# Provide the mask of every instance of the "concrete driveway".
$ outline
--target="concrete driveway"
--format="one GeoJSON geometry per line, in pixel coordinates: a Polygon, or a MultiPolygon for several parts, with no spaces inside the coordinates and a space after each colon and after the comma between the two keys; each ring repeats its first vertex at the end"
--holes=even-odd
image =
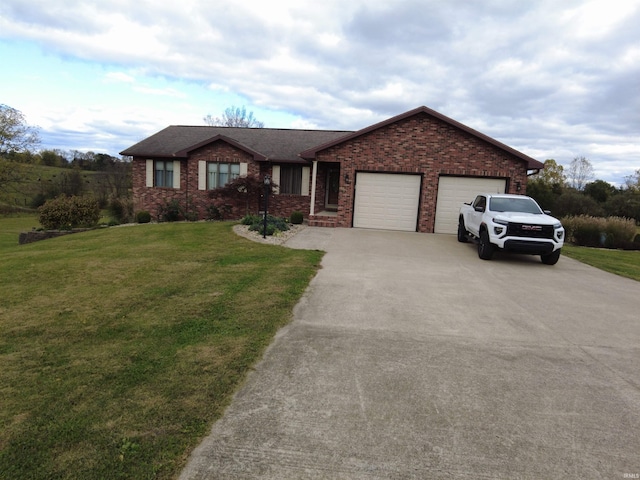
{"type": "Polygon", "coordinates": [[[493,261],[479,261],[474,245],[457,243],[455,236],[363,230],[308,228],[289,241],[289,246],[326,249],[323,266],[295,310],[294,321],[279,334],[208,438],[195,450],[181,479],[264,478],[268,479],[329,478],[359,479],[424,478],[624,479],[640,477],[640,283],[611,275],[564,257],[553,267],[542,265],[538,257],[497,255],[493,261]]]}

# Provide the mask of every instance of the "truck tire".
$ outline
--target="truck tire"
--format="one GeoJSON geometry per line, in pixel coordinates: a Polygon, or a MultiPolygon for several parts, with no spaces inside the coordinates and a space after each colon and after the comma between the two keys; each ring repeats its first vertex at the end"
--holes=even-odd
{"type": "Polygon", "coordinates": [[[489,236],[486,230],[481,230],[478,242],[478,255],[480,259],[487,260],[491,260],[494,252],[494,246],[490,243],[489,236]]]}
{"type": "Polygon", "coordinates": [[[458,241],[462,243],[467,243],[468,241],[468,233],[464,225],[464,221],[462,217],[460,217],[458,226],[457,237],[458,241]]]}
{"type": "Polygon", "coordinates": [[[561,249],[558,249],[550,254],[542,255],[541,256],[541,260],[543,264],[550,265],[555,265],[558,261],[560,257],[561,253],[561,249]]]}

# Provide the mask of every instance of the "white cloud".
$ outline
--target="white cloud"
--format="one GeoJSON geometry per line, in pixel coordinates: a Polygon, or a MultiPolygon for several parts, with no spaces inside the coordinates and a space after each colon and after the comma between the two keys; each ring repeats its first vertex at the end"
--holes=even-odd
{"type": "Polygon", "coordinates": [[[120,125],[115,118],[127,115],[128,123],[147,127],[146,135],[169,124],[200,121],[206,113],[219,114],[228,106],[241,103],[261,109],[261,120],[277,119],[279,126],[301,125],[335,129],[356,129],[424,104],[543,160],[556,155],[558,161],[569,161],[580,152],[588,152],[594,165],[616,165],[615,169],[595,168],[612,176],[624,164],[630,173],[640,166],[638,133],[640,126],[640,1],[564,0],[470,2],[459,0],[395,0],[385,3],[332,0],[217,1],[214,7],[204,0],[156,2],[53,0],[5,0],[0,7],[0,40],[34,42],[49,54],[94,64],[102,83],[104,103],[86,91],[80,100],[103,111],[76,109],[77,119],[64,126],[86,132],[77,122],[91,122],[81,111],[95,115],[101,125],[120,125]]]}

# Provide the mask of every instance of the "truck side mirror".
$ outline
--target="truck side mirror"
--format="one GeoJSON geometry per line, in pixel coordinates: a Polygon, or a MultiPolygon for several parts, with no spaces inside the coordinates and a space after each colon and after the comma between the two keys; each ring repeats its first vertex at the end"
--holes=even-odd
{"type": "Polygon", "coordinates": [[[477,212],[484,212],[484,208],[481,206],[475,206],[474,209],[477,212]]]}

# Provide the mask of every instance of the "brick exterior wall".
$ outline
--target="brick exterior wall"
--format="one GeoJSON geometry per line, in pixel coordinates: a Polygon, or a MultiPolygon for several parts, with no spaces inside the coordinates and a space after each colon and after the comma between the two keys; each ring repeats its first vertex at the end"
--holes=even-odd
{"type": "MultiPolygon", "coordinates": [[[[353,223],[354,189],[357,172],[405,173],[420,174],[422,178],[417,229],[421,232],[433,232],[434,227],[439,177],[443,175],[481,177],[506,179],[507,193],[525,193],[527,181],[527,162],[494,145],[426,113],[420,113],[384,126],[317,153],[318,169],[316,184],[315,213],[324,211],[327,173],[330,168],[340,167],[340,191],[337,215],[330,223],[339,227],[351,227],[353,223]],[[520,191],[515,191],[518,183],[522,186],[520,191]]],[[[200,219],[207,218],[207,208],[216,202],[210,198],[209,191],[198,190],[198,164],[200,160],[248,164],[248,173],[257,175],[272,174],[271,165],[266,162],[256,162],[252,155],[223,141],[219,140],[191,152],[188,159],[181,159],[180,189],[146,187],[146,157],[133,157],[133,185],[134,207],[136,211],[147,210],[157,219],[161,204],[175,199],[200,219]]],[[[294,210],[301,211],[307,219],[310,212],[310,196],[277,194],[269,197],[269,213],[287,218],[294,210]]],[[[263,198],[256,198],[232,203],[227,206],[225,218],[238,219],[248,213],[257,213],[263,209],[263,198]]]]}
{"type": "MultiPolygon", "coordinates": [[[[422,175],[422,187],[419,211],[418,232],[433,232],[434,228],[438,182],[441,175],[466,176],[507,179],[507,193],[525,193],[527,180],[527,163],[505,151],[449,124],[426,114],[419,114],[385,126],[318,153],[316,157],[319,162],[337,162],[341,163],[340,194],[337,223],[337,227],[351,227],[353,223],[354,189],[357,172],[418,173],[422,175]],[[515,192],[517,181],[521,186],[521,192],[515,192]],[[345,181],[345,175],[349,175],[349,185],[345,181]]],[[[319,187],[316,195],[324,194],[319,187]]]]}
{"type": "MultiPolygon", "coordinates": [[[[263,209],[264,201],[262,196],[245,200],[241,198],[234,202],[229,200],[223,201],[211,199],[209,190],[198,190],[198,166],[200,161],[248,164],[247,173],[251,175],[257,175],[262,178],[264,174],[271,174],[271,165],[254,161],[253,156],[223,141],[218,141],[190,153],[188,159],[180,159],[180,189],[151,187],[146,187],[146,157],[134,157],[132,169],[134,208],[136,212],[143,210],[149,211],[154,219],[158,219],[161,206],[175,199],[180,205],[199,219],[207,219],[209,206],[215,205],[223,212],[226,219],[239,219],[248,213],[256,214],[263,209]]],[[[276,216],[287,217],[295,210],[301,211],[306,219],[310,210],[310,196],[292,195],[270,195],[269,213],[276,216]]]]}

